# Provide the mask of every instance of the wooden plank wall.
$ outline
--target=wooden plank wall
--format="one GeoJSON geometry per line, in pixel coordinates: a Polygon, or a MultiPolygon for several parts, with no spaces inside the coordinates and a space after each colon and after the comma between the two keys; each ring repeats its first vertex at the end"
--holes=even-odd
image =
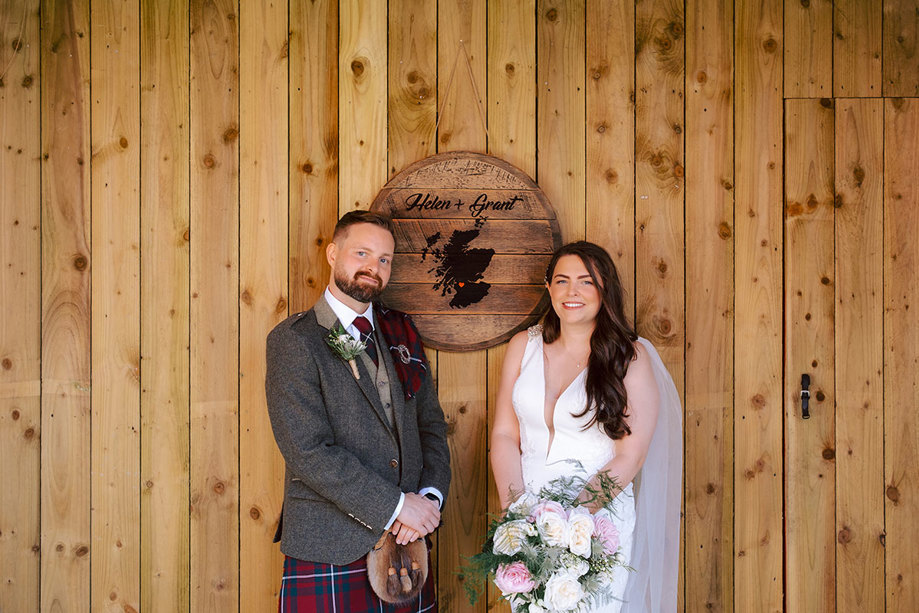
{"type": "MultiPolygon", "coordinates": [[[[616,260],[639,331],[658,345],[684,398],[685,476],[680,611],[919,610],[919,542],[911,525],[917,512],[919,379],[915,271],[919,263],[919,62],[916,0],[734,0],[387,0],[326,0],[264,3],[251,0],[0,0],[0,538],[0,611],[262,611],[276,608],[282,557],[271,541],[280,508],[283,467],[267,422],[263,389],[265,334],[276,322],[313,304],[327,282],[326,247],[339,214],[368,205],[386,180],[417,159],[443,151],[470,150],[501,156],[537,179],[557,210],[564,241],[585,238],[604,245],[616,260]],[[811,375],[811,419],[801,419],[800,374],[811,375]]],[[[493,590],[473,609],[466,604],[458,564],[477,549],[497,500],[487,464],[487,444],[503,347],[469,353],[429,352],[449,426],[455,478],[434,552],[442,611],[507,610],[493,590]]]]}

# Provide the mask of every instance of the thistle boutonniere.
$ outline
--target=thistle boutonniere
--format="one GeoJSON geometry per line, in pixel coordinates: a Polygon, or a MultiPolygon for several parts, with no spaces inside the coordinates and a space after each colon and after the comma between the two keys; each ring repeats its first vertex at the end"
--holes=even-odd
{"type": "Polygon", "coordinates": [[[336,327],[332,329],[326,339],[327,343],[335,354],[347,362],[350,366],[355,379],[360,378],[355,358],[366,349],[366,343],[356,339],[343,328],[340,323],[336,327]]]}

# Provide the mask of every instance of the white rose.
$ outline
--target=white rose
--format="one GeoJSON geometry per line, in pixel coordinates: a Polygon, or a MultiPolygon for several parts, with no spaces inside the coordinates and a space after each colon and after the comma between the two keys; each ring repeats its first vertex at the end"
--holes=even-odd
{"type": "Polygon", "coordinates": [[[495,530],[493,550],[494,554],[513,555],[519,552],[527,536],[531,536],[536,534],[534,527],[525,520],[512,520],[502,524],[495,530]]]}
{"type": "Polygon", "coordinates": [[[557,546],[568,547],[568,523],[566,519],[553,511],[549,511],[542,514],[536,521],[536,527],[540,536],[545,544],[549,546],[557,546]]]}
{"type": "Polygon", "coordinates": [[[595,527],[593,518],[586,509],[579,507],[572,511],[568,521],[568,546],[571,552],[588,559],[591,555],[591,539],[595,527]]]}
{"type": "Polygon", "coordinates": [[[532,513],[533,509],[538,503],[539,499],[529,492],[525,492],[520,496],[509,506],[508,511],[522,515],[529,515],[532,513]]]}
{"type": "Polygon", "coordinates": [[[567,611],[575,608],[585,595],[582,587],[576,577],[569,573],[565,572],[560,572],[552,575],[546,583],[544,600],[550,609],[561,611],[567,611]]]}
{"type": "Polygon", "coordinates": [[[546,613],[546,610],[542,607],[536,603],[531,603],[528,609],[528,613],[546,613]]]}

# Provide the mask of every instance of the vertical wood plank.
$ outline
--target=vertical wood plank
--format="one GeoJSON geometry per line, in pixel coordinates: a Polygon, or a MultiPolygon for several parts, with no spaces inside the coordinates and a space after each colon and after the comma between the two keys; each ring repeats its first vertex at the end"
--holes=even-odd
{"type": "Polygon", "coordinates": [[[671,0],[653,0],[636,6],[636,218],[636,319],[639,332],[657,347],[682,396],[684,389],[684,223],[683,219],[684,185],[683,137],[684,125],[684,20],[682,3],[671,0]]]}
{"type": "Polygon", "coordinates": [[[339,215],[355,209],[367,209],[378,191],[385,184],[387,176],[386,143],[387,63],[387,3],[367,0],[340,3],[339,112],[340,173],[339,178],[339,215]]]}
{"type": "Polygon", "coordinates": [[[90,452],[91,311],[90,214],[89,1],[79,0],[69,3],[43,2],[41,8],[42,32],[41,70],[42,80],[42,288],[41,543],[41,605],[45,610],[88,611],[90,604],[90,452]]]}
{"type": "Polygon", "coordinates": [[[274,440],[268,416],[264,387],[265,375],[265,339],[273,327],[288,315],[288,197],[287,152],[288,115],[288,6],[284,3],[241,3],[240,10],[240,348],[240,611],[268,611],[276,608],[283,559],[277,546],[272,542],[283,499],[284,464],[274,440]]]}
{"type": "Polygon", "coordinates": [[[635,211],[634,118],[635,7],[631,2],[612,3],[600,0],[588,0],[586,10],[586,85],[586,239],[604,247],[612,256],[626,294],[627,316],[634,322],[635,211]]]}
{"type": "Polygon", "coordinates": [[[734,281],[735,303],[734,330],[734,501],[734,609],[740,611],[755,603],[758,611],[783,611],[783,527],[782,514],[783,436],[781,383],[782,379],[782,141],[783,117],[782,96],[782,9],[778,3],[763,3],[752,0],[735,1],[735,163],[735,240],[734,281]]]}
{"type": "Polygon", "coordinates": [[[888,97],[902,96],[907,97],[919,95],[919,0],[883,0],[883,96],[888,97]]]}
{"type": "Polygon", "coordinates": [[[189,520],[188,457],[189,415],[189,229],[188,4],[186,0],[144,0],[141,5],[141,163],[141,540],[141,610],[188,611],[189,520]]]}
{"type": "Polygon", "coordinates": [[[438,72],[438,108],[442,107],[437,136],[438,152],[467,150],[485,153],[487,146],[483,114],[487,111],[486,89],[486,29],[487,9],[485,0],[439,0],[437,20],[438,72]],[[474,76],[474,84],[460,46],[462,41],[474,76]]]}
{"type": "MultiPolygon", "coordinates": [[[[487,415],[487,351],[452,353],[440,351],[438,355],[438,392],[448,425],[448,442],[451,454],[451,491],[443,508],[444,524],[438,534],[438,599],[444,610],[484,611],[487,603],[483,600],[469,608],[458,570],[467,557],[479,552],[486,530],[488,467],[486,441],[487,415]]],[[[487,111],[486,32],[487,6],[483,0],[439,0],[437,15],[438,79],[438,105],[443,104],[437,135],[438,152],[461,150],[487,151],[487,140],[483,114],[487,111]],[[461,50],[461,40],[469,63],[461,50]]]]}
{"type": "Polygon", "coordinates": [[[0,45],[0,70],[5,71],[0,88],[0,228],[4,238],[0,251],[0,310],[4,314],[0,321],[0,446],[3,456],[0,487],[0,610],[29,612],[38,610],[40,599],[40,443],[41,265],[41,196],[40,139],[41,129],[39,1],[14,2],[0,1],[0,45]]]}
{"type": "Polygon", "coordinates": [[[290,134],[297,136],[289,138],[290,155],[289,242],[289,293],[292,312],[304,311],[318,300],[330,275],[325,250],[338,217],[338,92],[338,43],[339,39],[338,2],[334,0],[320,0],[316,2],[290,2],[290,134]]]}
{"type": "Polygon", "coordinates": [[[836,200],[835,230],[836,250],[836,451],[836,575],[837,611],[884,611],[884,547],[880,539],[884,531],[883,390],[883,102],[879,100],[847,100],[836,100],[836,154],[835,170],[836,200]]]}
{"type": "Polygon", "coordinates": [[[583,239],[586,233],[585,186],[586,169],[585,104],[585,43],[586,31],[585,0],[566,2],[559,0],[538,0],[537,5],[537,100],[537,139],[538,183],[557,212],[563,243],[583,239]]]}
{"type": "Polygon", "coordinates": [[[103,0],[92,7],[91,61],[92,121],[92,245],[96,272],[92,284],[92,527],[91,598],[95,609],[139,609],[140,531],[140,396],[139,392],[140,370],[140,205],[139,22],[138,6],[103,0]]]}
{"type": "MultiPolygon", "coordinates": [[[[503,0],[491,0],[488,4],[488,60],[487,64],[488,118],[489,127],[488,150],[490,154],[509,161],[532,177],[536,177],[536,134],[537,128],[536,105],[536,26],[534,17],[536,0],[515,1],[503,0]]],[[[506,353],[506,343],[487,351],[486,361],[487,385],[486,408],[487,412],[486,445],[490,439],[501,367],[506,353]]],[[[488,484],[486,497],[488,513],[500,512],[497,492],[491,470],[487,468],[488,484]]],[[[509,606],[498,598],[499,594],[493,585],[488,585],[486,611],[510,612],[509,606]]],[[[485,456],[487,465],[488,451],[486,447],[485,456]]]]}
{"type": "Polygon", "coordinates": [[[695,0],[687,4],[686,27],[687,96],[686,101],[686,303],[686,365],[685,572],[686,604],[688,610],[732,610],[733,581],[733,281],[733,139],[733,36],[734,6],[717,0],[695,0]]]}
{"type": "Polygon", "coordinates": [[[884,420],[886,499],[886,604],[889,611],[913,610],[919,603],[919,552],[915,545],[915,519],[919,513],[919,435],[917,429],[915,408],[919,402],[919,330],[915,324],[915,311],[919,296],[915,280],[915,272],[919,266],[919,189],[919,156],[902,154],[914,150],[919,139],[919,105],[916,100],[891,99],[885,102],[884,259],[884,420]]]}
{"type": "Polygon", "coordinates": [[[532,177],[536,177],[536,136],[537,128],[536,105],[536,26],[534,17],[536,0],[491,0],[488,4],[488,39],[487,86],[488,98],[487,115],[489,124],[488,153],[508,161],[532,177]]]}
{"type": "Polygon", "coordinates": [[[785,223],[785,317],[786,321],[785,380],[786,603],[791,610],[826,611],[835,609],[835,452],[834,307],[834,115],[832,100],[787,100],[786,105],[785,165],[786,185],[785,223]],[[810,419],[802,419],[800,395],[802,372],[811,376],[810,419]]]}
{"type": "Polygon", "coordinates": [[[835,30],[833,40],[833,75],[834,97],[868,97],[879,96],[881,92],[882,70],[882,3],[859,0],[835,0],[834,5],[833,22],[835,30]]]}
{"type": "Polygon", "coordinates": [[[388,179],[412,163],[436,152],[435,135],[437,92],[437,1],[392,0],[389,7],[388,95],[388,179]]]}
{"type": "Polygon", "coordinates": [[[228,0],[206,2],[194,1],[191,6],[190,74],[191,152],[190,194],[191,198],[190,290],[191,345],[190,362],[191,402],[190,447],[190,574],[192,611],[234,611],[238,609],[239,537],[238,417],[239,269],[238,251],[239,231],[238,65],[239,55],[237,4],[228,0]]]}
{"type": "Polygon", "coordinates": [[[784,57],[785,61],[784,80],[784,95],[788,98],[812,98],[833,95],[833,0],[784,0],[785,10],[784,26],[785,32],[784,57]]]}

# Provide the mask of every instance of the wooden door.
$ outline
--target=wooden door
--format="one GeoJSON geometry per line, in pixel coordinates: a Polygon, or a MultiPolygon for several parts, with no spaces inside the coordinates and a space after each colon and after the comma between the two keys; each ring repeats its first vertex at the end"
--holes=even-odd
{"type": "Polygon", "coordinates": [[[785,370],[785,599],[787,611],[901,610],[900,605],[916,602],[915,551],[905,545],[910,541],[908,517],[915,516],[916,442],[909,417],[915,406],[915,367],[918,343],[909,318],[909,304],[915,305],[916,291],[910,280],[917,260],[917,162],[895,157],[895,152],[919,139],[919,105],[915,99],[787,99],[785,103],[785,370]],[[809,377],[808,412],[803,411],[802,375],[809,377]]]}

